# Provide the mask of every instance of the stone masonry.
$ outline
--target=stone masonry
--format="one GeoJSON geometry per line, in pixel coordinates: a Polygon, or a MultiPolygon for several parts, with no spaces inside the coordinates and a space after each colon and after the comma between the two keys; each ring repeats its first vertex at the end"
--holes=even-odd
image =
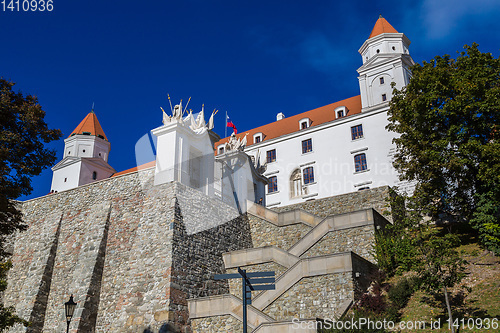
{"type": "MultiPolygon", "coordinates": [[[[257,272],[271,270],[276,271],[276,291],[252,292],[252,305],[248,307],[254,315],[249,320],[250,332],[294,332],[291,320],[295,318],[307,321],[322,319],[335,319],[342,315],[349,307],[369,286],[374,268],[373,247],[375,240],[375,233],[389,222],[381,213],[389,210],[386,199],[389,195],[389,187],[383,187],[334,197],[309,201],[299,204],[267,210],[259,206],[249,210],[248,217],[252,242],[252,248],[234,251],[224,254],[224,263],[228,273],[235,273],[238,266],[249,272],[257,272]],[[316,218],[309,212],[321,217],[316,218]]],[[[235,307],[234,303],[223,302],[226,298],[214,297],[205,297],[198,299],[190,299],[189,304],[192,325],[194,332],[239,332],[241,328],[241,307],[235,307]],[[224,331],[230,327],[231,331],[224,331]]],[[[229,282],[230,294],[241,302],[241,282],[236,279],[229,282]]]]}
{"type": "MultiPolygon", "coordinates": [[[[267,248],[266,253],[281,256],[284,262],[268,259],[242,264],[248,271],[274,270],[282,278],[278,284],[284,289],[271,298],[263,294],[254,293],[257,308],[253,308],[251,318],[262,324],[261,332],[272,331],[272,320],[280,321],[280,327],[286,327],[289,318],[323,317],[337,315],[366,287],[372,259],[370,252],[377,226],[384,227],[385,219],[374,211],[355,212],[357,207],[384,210],[388,188],[380,188],[347,195],[306,202],[301,205],[280,208],[281,214],[276,221],[253,213],[241,215],[234,209],[195,190],[175,182],[153,186],[154,168],[99,181],[73,189],[20,203],[29,230],[16,235],[4,303],[15,307],[18,314],[31,322],[28,332],[61,332],[65,330],[64,304],[73,293],[77,306],[70,328],[72,332],[240,332],[242,319],[231,313],[214,316],[190,318],[190,301],[230,294],[237,298],[223,299],[234,305],[233,311],[241,311],[237,300],[241,295],[239,283],[213,280],[213,275],[237,270],[235,266],[228,265],[226,255],[267,248]],[[304,269],[312,274],[306,277],[292,277],[304,269]],[[351,226],[341,224],[354,217],[357,222],[351,226]],[[312,235],[317,233],[321,236],[308,246],[312,235]],[[324,264],[327,270],[314,271],[324,264]],[[284,283],[289,280],[293,283],[288,288],[284,283]]],[[[10,332],[25,332],[25,328],[16,325],[10,332]]],[[[268,210],[259,206],[267,214],[279,214],[268,210]]]]}
{"type": "MultiPolygon", "coordinates": [[[[199,192],[174,182],[153,187],[154,168],[142,171],[108,179],[70,190],[27,201],[21,204],[28,230],[17,235],[12,258],[13,266],[9,273],[9,283],[4,298],[5,304],[15,306],[17,314],[32,322],[29,332],[61,332],[65,330],[64,304],[72,293],[78,305],[70,326],[70,332],[190,332],[190,326],[187,309],[187,298],[225,293],[229,291],[227,282],[215,282],[210,278],[215,274],[224,272],[221,253],[251,246],[248,219],[220,202],[215,203],[199,192]]],[[[24,327],[16,326],[10,332],[25,332],[24,327]]]]}

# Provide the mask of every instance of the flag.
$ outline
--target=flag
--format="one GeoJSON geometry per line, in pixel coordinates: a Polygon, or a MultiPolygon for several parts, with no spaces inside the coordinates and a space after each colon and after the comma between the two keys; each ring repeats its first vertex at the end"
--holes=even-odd
{"type": "Polygon", "coordinates": [[[237,134],[237,129],[236,127],[231,120],[229,116],[227,116],[227,127],[229,127],[233,128],[234,134],[237,134]]]}

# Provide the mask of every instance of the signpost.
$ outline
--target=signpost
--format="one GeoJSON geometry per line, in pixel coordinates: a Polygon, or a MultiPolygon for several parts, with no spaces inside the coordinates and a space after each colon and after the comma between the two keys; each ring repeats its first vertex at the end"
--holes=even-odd
{"type": "Polygon", "coordinates": [[[243,270],[238,267],[238,273],[215,275],[213,279],[218,280],[241,278],[242,280],[242,293],[243,315],[243,333],[247,333],[247,305],[251,304],[251,292],[261,290],[275,290],[275,271],[257,272],[251,272],[247,273],[246,270],[243,270]]]}

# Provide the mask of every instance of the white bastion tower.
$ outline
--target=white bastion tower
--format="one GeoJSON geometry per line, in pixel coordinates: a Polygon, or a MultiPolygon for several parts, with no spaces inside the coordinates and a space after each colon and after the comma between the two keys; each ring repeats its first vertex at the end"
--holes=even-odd
{"type": "Polygon", "coordinates": [[[117,171],[108,164],[108,160],[110,149],[110,144],[95,114],[92,110],[71,133],[69,137],[64,140],[65,144],[63,159],[52,168],[53,176],[51,188],[51,192],[57,192],[67,190],[99,180],[107,179],[117,171]]]}

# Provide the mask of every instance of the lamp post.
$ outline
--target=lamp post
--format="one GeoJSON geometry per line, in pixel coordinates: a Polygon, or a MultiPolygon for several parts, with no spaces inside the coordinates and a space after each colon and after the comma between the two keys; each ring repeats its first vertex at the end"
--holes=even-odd
{"type": "Polygon", "coordinates": [[[67,333],[69,332],[69,328],[72,317],[77,304],[73,299],[73,295],[71,295],[69,301],[64,304],[65,306],[65,312],[67,324],[67,333]]]}

